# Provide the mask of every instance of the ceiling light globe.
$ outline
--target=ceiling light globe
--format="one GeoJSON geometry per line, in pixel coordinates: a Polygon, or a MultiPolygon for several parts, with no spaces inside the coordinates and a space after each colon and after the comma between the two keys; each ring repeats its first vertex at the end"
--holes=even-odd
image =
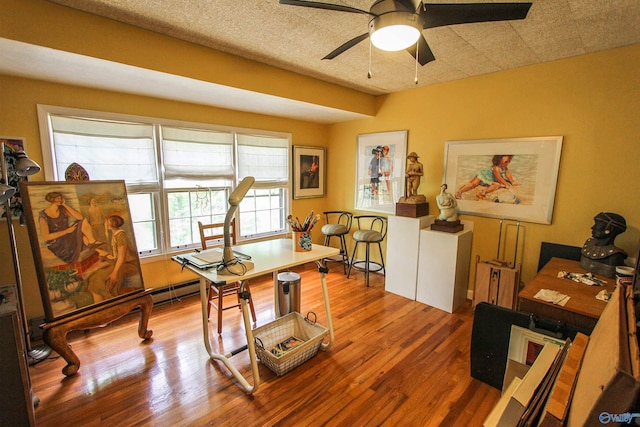
{"type": "Polygon", "coordinates": [[[405,49],[415,44],[421,35],[423,24],[422,19],[420,15],[412,12],[402,11],[394,11],[381,14],[373,18],[369,24],[369,30],[371,42],[377,48],[387,51],[397,51],[405,49]]]}
{"type": "Polygon", "coordinates": [[[371,41],[374,46],[382,50],[389,51],[397,51],[406,49],[416,43],[420,35],[420,31],[411,26],[405,25],[392,25],[377,30],[371,34],[371,41]]]}

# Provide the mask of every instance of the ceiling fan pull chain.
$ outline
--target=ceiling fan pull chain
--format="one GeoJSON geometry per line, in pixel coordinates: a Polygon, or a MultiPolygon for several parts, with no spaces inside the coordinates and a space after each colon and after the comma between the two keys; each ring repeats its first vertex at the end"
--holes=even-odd
{"type": "Polygon", "coordinates": [[[418,65],[419,59],[418,61],[419,53],[419,43],[420,39],[417,40],[416,45],[415,66],[415,74],[414,81],[417,86],[418,83],[418,65]]]}
{"type": "Polygon", "coordinates": [[[372,47],[372,43],[370,37],[369,39],[369,57],[368,72],[367,76],[369,80],[370,79],[372,78],[371,65],[372,47]]]}

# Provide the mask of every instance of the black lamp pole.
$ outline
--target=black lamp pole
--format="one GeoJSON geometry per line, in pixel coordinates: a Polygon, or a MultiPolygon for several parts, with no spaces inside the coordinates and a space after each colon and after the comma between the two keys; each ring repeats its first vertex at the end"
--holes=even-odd
{"type": "MultiPolygon", "coordinates": [[[[24,303],[22,284],[22,280],[17,247],[10,203],[12,197],[8,197],[4,203],[9,240],[11,247],[16,289],[20,313],[23,322],[25,334],[29,364],[33,365],[45,359],[49,356],[51,349],[47,346],[41,346],[36,349],[32,348],[28,323],[24,303]]],[[[18,176],[24,176],[31,175],[40,171],[40,167],[36,163],[32,161],[23,152],[18,154],[18,162],[23,161],[29,162],[24,169],[17,168],[16,172],[18,176]]],[[[1,141],[0,159],[0,163],[2,170],[2,178],[6,185],[10,185],[8,179],[8,167],[5,161],[5,156],[4,149],[5,145],[11,148],[5,141],[1,141]]]]}

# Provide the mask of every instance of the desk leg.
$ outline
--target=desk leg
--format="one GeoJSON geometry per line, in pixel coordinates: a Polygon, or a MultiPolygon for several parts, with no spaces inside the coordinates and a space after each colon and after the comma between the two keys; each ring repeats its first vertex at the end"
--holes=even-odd
{"type": "Polygon", "coordinates": [[[203,327],[203,335],[205,347],[209,355],[213,358],[213,353],[209,336],[207,309],[209,304],[208,300],[208,296],[205,279],[200,278],[199,283],[199,288],[201,300],[201,307],[203,327]]]}
{"type": "Polygon", "coordinates": [[[328,290],[326,279],[326,274],[328,271],[323,262],[320,260],[316,261],[320,275],[324,302],[327,319],[327,325],[329,332],[329,342],[325,343],[323,342],[320,348],[324,351],[328,351],[333,344],[334,340],[334,332],[331,312],[329,299],[328,290]]]}
{"type": "Polygon", "coordinates": [[[240,286],[241,300],[241,305],[243,316],[244,325],[247,341],[247,345],[251,366],[254,385],[252,386],[239,374],[234,376],[241,382],[242,386],[246,393],[252,393],[258,390],[260,383],[260,378],[255,345],[255,341],[249,312],[248,301],[250,297],[249,292],[247,292],[245,288],[247,281],[242,281],[240,286]]]}
{"type": "MultiPolygon", "coordinates": [[[[200,290],[203,326],[203,335],[205,347],[211,359],[221,361],[241,385],[240,386],[246,393],[250,394],[258,390],[259,384],[259,373],[256,353],[247,300],[242,297],[241,304],[244,324],[247,338],[247,346],[249,351],[253,377],[254,377],[254,386],[250,384],[231,362],[229,359],[233,354],[226,355],[213,351],[210,341],[207,312],[208,298],[205,279],[200,278],[200,290]]],[[[245,292],[246,281],[242,281],[241,284],[240,292],[245,292]]]]}

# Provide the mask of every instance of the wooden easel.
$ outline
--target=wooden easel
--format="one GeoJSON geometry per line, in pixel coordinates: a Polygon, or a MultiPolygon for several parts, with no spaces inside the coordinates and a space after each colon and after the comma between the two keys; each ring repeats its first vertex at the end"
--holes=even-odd
{"type": "MultiPolygon", "coordinates": [[[[74,330],[83,330],[106,326],[110,323],[115,321],[137,308],[140,308],[140,319],[138,329],[138,336],[144,340],[150,339],[153,333],[147,327],[153,305],[151,294],[153,289],[140,289],[109,301],[103,305],[60,319],[42,325],[44,342],[67,361],[67,365],[62,369],[62,373],[67,376],[75,375],[80,368],[80,360],[70,347],[67,340],[67,334],[74,330]]],[[[65,171],[65,181],[75,182],[89,181],[89,175],[82,166],[73,162],[65,171]]]]}
{"type": "Polygon", "coordinates": [[[63,375],[71,376],[76,374],[80,366],[80,360],[71,348],[67,341],[67,335],[70,331],[91,329],[104,326],[124,316],[136,308],[140,308],[140,319],[138,329],[138,336],[144,340],[149,340],[154,332],[147,327],[153,305],[151,293],[154,289],[147,289],[125,295],[120,299],[113,300],[104,305],[93,308],[50,323],[46,323],[41,326],[44,331],[43,337],[44,342],[64,358],[67,364],[62,370],[63,375]]]}

